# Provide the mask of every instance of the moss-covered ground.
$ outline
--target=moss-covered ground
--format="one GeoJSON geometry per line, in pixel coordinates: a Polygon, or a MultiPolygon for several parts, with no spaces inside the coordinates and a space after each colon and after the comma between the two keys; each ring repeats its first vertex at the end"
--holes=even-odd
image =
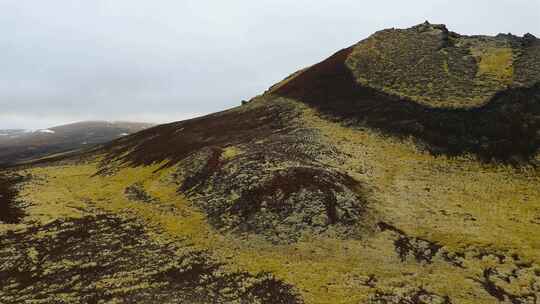
{"type": "MultiPolygon", "coordinates": [[[[307,303],[492,303],[498,301],[509,301],[515,303],[534,303],[540,291],[540,237],[536,232],[540,225],[540,178],[535,168],[525,166],[518,168],[503,165],[480,163],[473,157],[448,158],[421,151],[412,141],[390,138],[365,129],[355,129],[320,118],[317,112],[298,103],[301,126],[317,133],[316,139],[320,145],[334,147],[335,153],[320,157],[320,161],[354,178],[367,189],[369,204],[365,224],[372,228],[352,237],[344,238],[338,235],[305,233],[294,243],[276,243],[256,233],[242,234],[220,230],[209,224],[207,214],[178,190],[178,176],[181,165],[165,167],[161,164],[134,166],[120,165],[113,174],[96,174],[103,164],[101,158],[79,163],[68,163],[27,168],[19,173],[33,177],[20,189],[19,198],[30,205],[24,210],[27,215],[17,227],[45,226],[58,220],[81,220],[97,214],[109,214],[126,221],[136,221],[145,227],[145,236],[157,244],[189,244],[187,252],[204,252],[221,266],[220,271],[227,273],[248,273],[253,276],[268,272],[278,281],[293,287],[291,292],[307,303]],[[135,199],[125,191],[135,184],[150,200],[135,199]]],[[[246,153],[242,148],[226,148],[221,158],[230,159],[246,153]]],[[[121,278],[109,278],[99,283],[109,286],[121,278]]],[[[5,294],[9,291],[4,287],[0,292],[5,294]]]]}

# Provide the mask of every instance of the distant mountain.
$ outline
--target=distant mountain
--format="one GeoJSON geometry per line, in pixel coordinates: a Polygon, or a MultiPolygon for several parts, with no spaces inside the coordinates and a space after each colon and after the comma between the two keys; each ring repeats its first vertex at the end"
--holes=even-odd
{"type": "Polygon", "coordinates": [[[87,121],[53,127],[47,129],[31,130],[14,129],[0,130],[0,164],[7,164],[30,160],[46,156],[51,154],[81,149],[87,148],[99,144],[146,129],[153,125],[148,123],[126,122],[87,121]]]}
{"type": "Polygon", "coordinates": [[[9,304],[35,300],[48,303],[99,303],[108,301],[146,303],[289,303],[444,304],[538,303],[540,296],[540,63],[540,40],[531,35],[466,36],[451,32],[444,25],[424,23],[407,29],[386,29],[332,55],[328,59],[297,72],[239,107],[197,118],[156,126],[109,142],[85,153],[72,153],[0,172],[0,234],[0,299],[9,304]]]}

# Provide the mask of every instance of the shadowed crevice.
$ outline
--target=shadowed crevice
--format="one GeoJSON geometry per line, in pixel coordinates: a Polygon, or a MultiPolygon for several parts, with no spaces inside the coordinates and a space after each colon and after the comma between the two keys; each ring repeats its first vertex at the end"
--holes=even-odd
{"type": "Polygon", "coordinates": [[[0,171],[0,223],[15,224],[20,222],[24,215],[24,212],[22,208],[19,204],[16,199],[18,192],[16,185],[24,181],[25,177],[18,175],[14,174],[2,173],[0,171]]]}

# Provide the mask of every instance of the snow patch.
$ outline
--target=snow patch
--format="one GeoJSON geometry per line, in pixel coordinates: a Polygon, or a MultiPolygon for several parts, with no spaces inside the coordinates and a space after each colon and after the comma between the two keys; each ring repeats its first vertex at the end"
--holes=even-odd
{"type": "Polygon", "coordinates": [[[55,131],[48,129],[43,129],[35,131],[41,133],[54,134],[55,132],[55,131]]]}

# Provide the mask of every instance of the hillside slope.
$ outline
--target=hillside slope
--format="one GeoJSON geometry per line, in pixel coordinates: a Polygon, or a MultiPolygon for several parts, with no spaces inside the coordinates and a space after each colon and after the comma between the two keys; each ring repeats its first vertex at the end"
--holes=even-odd
{"type": "Polygon", "coordinates": [[[107,142],[122,136],[128,135],[152,126],[152,124],[145,123],[125,122],[87,121],[38,130],[31,131],[23,130],[0,130],[0,164],[8,164],[40,158],[51,154],[91,147],[95,145],[107,142]]]}
{"type": "Polygon", "coordinates": [[[2,217],[0,227],[0,294],[6,303],[16,303],[38,298],[46,302],[243,303],[536,303],[540,298],[540,217],[539,127],[540,107],[539,40],[531,36],[466,37],[447,31],[445,26],[424,24],[409,29],[381,31],[320,63],[296,73],[240,107],[194,119],[154,127],[118,139],[94,151],[3,171],[0,182],[2,217]],[[486,67],[500,51],[507,66],[486,67]],[[439,95],[428,89],[430,81],[447,89],[439,95]],[[443,76],[434,67],[447,62],[449,75],[443,76]],[[422,74],[408,66],[411,62],[422,66],[422,74]],[[395,51],[396,40],[403,47],[395,51]]]}

